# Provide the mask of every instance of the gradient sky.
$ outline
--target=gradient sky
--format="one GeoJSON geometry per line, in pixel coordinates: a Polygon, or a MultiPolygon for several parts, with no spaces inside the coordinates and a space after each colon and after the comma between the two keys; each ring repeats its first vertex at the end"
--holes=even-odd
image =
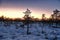
{"type": "Polygon", "coordinates": [[[31,11],[32,12],[31,15],[32,16],[39,18],[41,18],[42,13],[43,14],[46,14],[46,17],[50,17],[50,15],[54,12],[52,11],[56,9],[60,10],[60,0],[0,0],[0,16],[4,15],[4,16],[12,18],[15,18],[20,17],[20,18],[24,16],[23,12],[27,10],[25,9],[29,8],[31,11]]]}

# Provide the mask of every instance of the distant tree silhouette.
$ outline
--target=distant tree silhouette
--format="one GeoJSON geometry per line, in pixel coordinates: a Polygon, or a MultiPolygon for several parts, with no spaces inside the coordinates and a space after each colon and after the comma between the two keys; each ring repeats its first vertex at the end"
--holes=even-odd
{"type": "Polygon", "coordinates": [[[58,14],[60,11],[56,9],[57,10],[52,11],[55,13],[53,14],[55,19],[56,25],[57,28],[57,22],[58,14]]]}
{"type": "Polygon", "coordinates": [[[50,26],[53,25],[54,19],[54,15],[52,13],[51,18],[49,22],[50,24],[49,23],[50,26]]]}
{"type": "Polygon", "coordinates": [[[0,21],[3,21],[4,20],[4,16],[1,16],[0,19],[0,21]]]}
{"type": "Polygon", "coordinates": [[[52,16],[52,20],[54,20],[54,15],[52,13],[51,18],[52,16]]]}
{"type": "Polygon", "coordinates": [[[42,14],[42,20],[45,20],[45,14],[42,14]]]}
{"type": "Polygon", "coordinates": [[[42,14],[42,25],[43,23],[42,28],[42,33],[44,33],[43,26],[44,28],[45,18],[45,14],[42,14]]]}

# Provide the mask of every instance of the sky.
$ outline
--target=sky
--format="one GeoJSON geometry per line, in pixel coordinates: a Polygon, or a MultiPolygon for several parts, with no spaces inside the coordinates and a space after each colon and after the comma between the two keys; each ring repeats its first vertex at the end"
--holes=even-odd
{"type": "Polygon", "coordinates": [[[0,16],[2,16],[2,15],[6,17],[13,18],[22,18],[24,15],[23,11],[24,12],[25,12],[27,8],[31,11],[31,16],[34,16],[36,18],[41,18],[42,14],[46,14],[45,15],[48,19],[53,12],[53,10],[57,9],[60,10],[60,0],[0,0],[0,16]]]}

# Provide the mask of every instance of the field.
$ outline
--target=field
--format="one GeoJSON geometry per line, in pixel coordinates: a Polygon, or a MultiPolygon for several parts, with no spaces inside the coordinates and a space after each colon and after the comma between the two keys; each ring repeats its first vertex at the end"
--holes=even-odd
{"type": "Polygon", "coordinates": [[[52,24],[54,25],[52,25],[48,23],[44,23],[44,24],[41,22],[30,23],[26,25],[25,25],[21,22],[4,22],[0,21],[0,40],[60,40],[60,27],[59,29],[60,25],[60,22],[57,26],[59,27],[57,28],[53,27],[57,25],[54,23],[52,24]],[[27,34],[27,32],[28,32],[28,33],[27,34]]]}

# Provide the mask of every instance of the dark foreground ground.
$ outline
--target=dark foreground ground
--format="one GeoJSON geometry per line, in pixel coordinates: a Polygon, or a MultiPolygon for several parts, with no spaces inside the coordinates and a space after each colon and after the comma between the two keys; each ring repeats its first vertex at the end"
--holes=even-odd
{"type": "Polygon", "coordinates": [[[59,27],[57,28],[55,28],[56,24],[54,23],[53,25],[46,23],[44,23],[44,24],[40,22],[39,24],[39,22],[31,23],[28,25],[23,25],[23,23],[21,22],[13,22],[11,23],[7,22],[9,23],[4,22],[0,22],[0,40],[60,40],[60,27],[59,29],[60,25],[60,22],[57,26],[59,27]],[[27,33],[27,27],[29,31],[28,30],[29,34],[27,34],[27,33]]]}

